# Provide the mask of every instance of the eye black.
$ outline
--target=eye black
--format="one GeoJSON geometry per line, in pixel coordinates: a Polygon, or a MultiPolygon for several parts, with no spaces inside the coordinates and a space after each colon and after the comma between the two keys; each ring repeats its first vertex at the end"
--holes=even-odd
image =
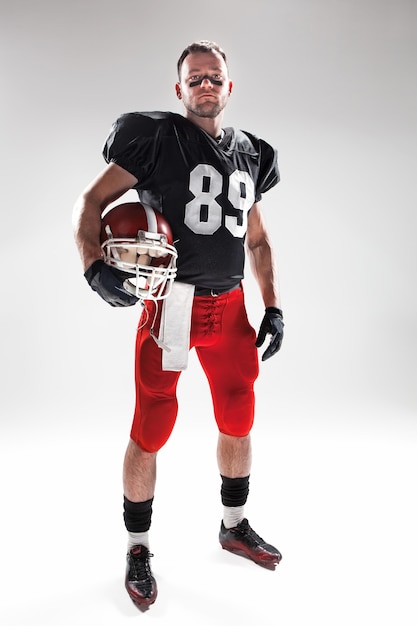
{"type": "MultiPolygon", "coordinates": [[[[221,86],[223,85],[223,81],[208,75],[205,75],[200,78],[200,76],[197,80],[191,80],[194,78],[198,78],[196,77],[192,77],[190,82],[188,86],[193,87],[201,85],[204,79],[208,79],[213,85],[221,86]]],[[[219,75],[215,75],[215,76],[220,78],[219,75]]]]}

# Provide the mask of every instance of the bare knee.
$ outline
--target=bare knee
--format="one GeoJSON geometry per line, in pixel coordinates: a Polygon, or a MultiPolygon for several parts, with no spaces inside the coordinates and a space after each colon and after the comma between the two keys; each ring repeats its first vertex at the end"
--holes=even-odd
{"type": "Polygon", "coordinates": [[[251,467],[251,439],[249,434],[243,437],[237,437],[220,433],[219,434],[218,447],[217,451],[218,465],[221,474],[230,478],[237,477],[244,477],[249,475],[251,467]]]}
{"type": "Polygon", "coordinates": [[[153,497],[156,479],[156,462],[157,452],[149,452],[144,450],[130,438],[125,455],[123,473],[124,493],[127,498],[132,501],[145,501],[153,497]]]}
{"type": "Polygon", "coordinates": [[[144,449],[132,439],[129,440],[126,452],[126,456],[134,460],[141,460],[145,461],[150,460],[156,457],[157,453],[156,451],[151,452],[144,449]]]}

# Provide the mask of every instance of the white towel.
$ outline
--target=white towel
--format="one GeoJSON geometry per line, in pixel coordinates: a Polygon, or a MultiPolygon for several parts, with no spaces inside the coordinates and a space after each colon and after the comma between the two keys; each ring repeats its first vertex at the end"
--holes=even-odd
{"type": "Polygon", "coordinates": [[[163,349],[162,358],[162,369],[172,371],[181,371],[186,369],[188,364],[188,357],[190,341],[191,316],[195,287],[192,285],[174,281],[170,295],[164,300],[162,309],[159,339],[167,348],[163,349]]]}

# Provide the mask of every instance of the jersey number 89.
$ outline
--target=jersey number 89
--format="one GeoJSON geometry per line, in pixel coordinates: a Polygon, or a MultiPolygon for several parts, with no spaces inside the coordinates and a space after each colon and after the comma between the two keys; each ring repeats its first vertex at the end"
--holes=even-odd
{"type": "MultiPolygon", "coordinates": [[[[185,223],[195,234],[211,235],[221,227],[223,222],[223,208],[216,199],[222,193],[223,183],[223,177],[214,166],[206,164],[199,164],[191,171],[189,188],[195,197],[185,205],[185,223]]],[[[254,184],[248,173],[244,171],[236,170],[228,177],[228,200],[238,213],[234,215],[224,215],[224,224],[233,236],[243,238],[247,228],[247,215],[255,199],[254,184]]]]}

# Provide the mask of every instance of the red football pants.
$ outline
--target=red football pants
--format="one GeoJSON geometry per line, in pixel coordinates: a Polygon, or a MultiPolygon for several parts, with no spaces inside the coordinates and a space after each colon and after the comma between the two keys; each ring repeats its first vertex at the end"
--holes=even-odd
{"type": "MultiPolygon", "coordinates": [[[[228,435],[240,437],[246,436],[252,428],[254,417],[254,385],[259,369],[257,350],[255,346],[256,334],[247,317],[242,288],[217,296],[199,296],[194,298],[191,321],[190,348],[194,347],[208,380],[211,392],[215,417],[219,431],[228,435]]],[[[162,351],[149,333],[155,311],[155,303],[148,302],[137,332],[135,367],[136,395],[136,407],[130,436],[138,446],[149,452],[156,452],[167,442],[175,423],[178,409],[176,390],[181,372],[162,371],[162,351]],[[149,315],[146,322],[141,328],[145,316],[149,315]]],[[[159,314],[153,331],[159,335],[159,314]]]]}

